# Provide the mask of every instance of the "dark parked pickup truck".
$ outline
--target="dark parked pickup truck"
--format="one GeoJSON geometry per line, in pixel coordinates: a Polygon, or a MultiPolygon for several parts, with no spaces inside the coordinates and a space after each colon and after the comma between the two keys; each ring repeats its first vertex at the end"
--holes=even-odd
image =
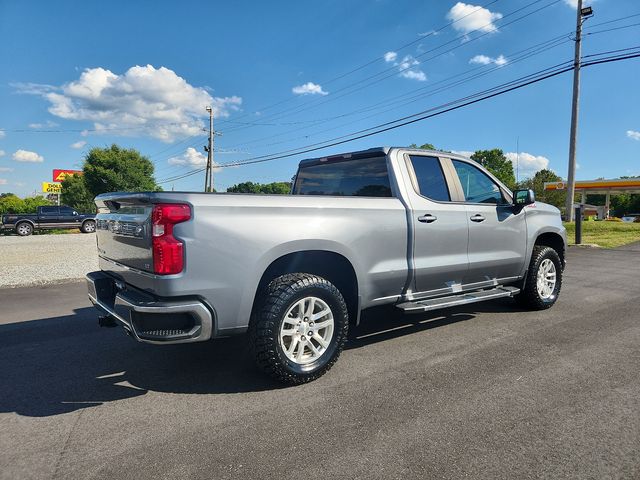
{"type": "Polygon", "coordinates": [[[36,214],[9,214],[1,216],[0,229],[7,231],[15,230],[18,235],[23,236],[31,235],[35,229],[74,228],[78,228],[84,233],[93,233],[96,229],[95,214],[81,214],[67,206],[39,206],[36,214]]]}

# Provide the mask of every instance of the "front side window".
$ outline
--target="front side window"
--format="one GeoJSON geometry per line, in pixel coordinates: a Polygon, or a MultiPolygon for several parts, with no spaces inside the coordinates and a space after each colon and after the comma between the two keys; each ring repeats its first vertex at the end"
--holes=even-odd
{"type": "Polygon", "coordinates": [[[502,204],[507,203],[499,186],[488,176],[478,168],[468,163],[456,160],[452,160],[455,169],[458,175],[464,194],[466,202],[475,203],[502,204]]]}
{"type": "Polygon", "coordinates": [[[63,215],[73,215],[74,210],[72,208],[68,207],[60,207],[60,214],[63,215]]]}
{"type": "Polygon", "coordinates": [[[419,192],[421,195],[437,201],[450,201],[450,197],[448,189],[439,159],[435,157],[431,157],[414,155],[409,156],[414,171],[418,186],[419,192]]]}
{"type": "Polygon", "coordinates": [[[298,172],[293,193],[297,195],[361,196],[374,197],[392,197],[385,155],[356,159],[349,159],[338,161],[331,161],[301,167],[298,172]]]}

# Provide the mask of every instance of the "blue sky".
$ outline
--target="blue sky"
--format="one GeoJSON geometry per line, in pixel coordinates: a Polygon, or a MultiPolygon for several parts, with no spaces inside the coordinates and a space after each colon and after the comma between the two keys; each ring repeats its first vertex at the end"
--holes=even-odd
{"type": "MultiPolygon", "coordinates": [[[[203,163],[207,104],[213,103],[216,113],[216,162],[223,164],[297,148],[334,138],[442,104],[573,58],[573,43],[567,35],[575,25],[575,11],[568,0],[502,0],[478,2],[385,0],[245,2],[16,1],[0,0],[0,192],[32,194],[55,168],[79,168],[88,148],[116,143],[138,149],[155,163],[159,181],[192,171],[203,163]],[[557,37],[558,45],[519,61],[516,52],[557,37]],[[470,71],[484,75],[453,85],[470,71]]],[[[546,165],[566,177],[572,77],[569,73],[493,99],[372,137],[314,152],[313,156],[379,146],[430,142],[446,150],[463,151],[499,147],[514,157],[519,139],[521,178],[546,165]]],[[[640,59],[583,69],[577,179],[640,175],[640,59]]],[[[640,25],[604,32],[599,31],[640,23],[640,15],[601,26],[597,24],[640,14],[637,0],[597,0],[592,3],[596,15],[585,23],[584,55],[639,45],[640,25]]],[[[271,162],[216,170],[215,185],[218,190],[245,180],[264,182],[290,179],[303,155],[271,162]]],[[[203,173],[163,184],[164,189],[201,190],[203,173]]]]}

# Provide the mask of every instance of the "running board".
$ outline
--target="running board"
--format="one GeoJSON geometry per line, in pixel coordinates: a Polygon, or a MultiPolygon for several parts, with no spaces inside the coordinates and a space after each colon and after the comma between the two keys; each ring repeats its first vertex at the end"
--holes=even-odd
{"type": "Polygon", "coordinates": [[[444,308],[468,304],[505,297],[512,297],[520,292],[519,288],[508,286],[502,286],[491,289],[475,291],[443,297],[402,303],[396,305],[396,307],[402,310],[406,313],[419,313],[444,308]]]}

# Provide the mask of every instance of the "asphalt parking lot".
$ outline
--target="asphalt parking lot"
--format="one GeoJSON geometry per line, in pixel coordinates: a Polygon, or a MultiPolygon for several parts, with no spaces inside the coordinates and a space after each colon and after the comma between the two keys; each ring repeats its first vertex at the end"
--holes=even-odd
{"type": "Polygon", "coordinates": [[[336,366],[325,376],[310,385],[283,388],[257,373],[246,356],[242,337],[192,345],[158,347],[136,344],[117,329],[100,329],[81,283],[6,289],[0,290],[0,478],[30,478],[262,478],[521,478],[640,478],[640,251],[639,245],[616,250],[571,249],[561,299],[550,312],[521,312],[509,301],[498,301],[419,316],[403,317],[390,308],[368,312],[336,366]]]}

